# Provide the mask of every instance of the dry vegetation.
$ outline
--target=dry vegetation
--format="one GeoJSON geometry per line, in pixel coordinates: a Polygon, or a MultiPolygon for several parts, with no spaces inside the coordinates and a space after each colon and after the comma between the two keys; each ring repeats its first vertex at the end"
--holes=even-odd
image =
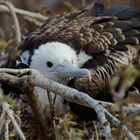
{"type": "MultiPolygon", "coordinates": [[[[65,11],[69,12],[75,9],[84,7],[92,1],[79,0],[75,5],[75,1],[64,1],[54,2],[52,7],[45,7],[45,1],[41,0],[36,2],[34,0],[21,2],[14,0],[11,2],[0,2],[0,15],[1,21],[0,26],[0,67],[1,65],[0,74],[0,80],[1,84],[0,93],[0,140],[6,140],[19,138],[25,140],[25,139],[42,140],[46,139],[61,140],[81,140],[104,139],[104,137],[107,139],[114,139],[119,140],[128,138],[132,140],[140,139],[140,116],[139,118],[140,110],[140,96],[139,92],[130,93],[129,97],[125,100],[123,97],[126,88],[133,83],[140,74],[140,65],[134,66],[132,65],[127,68],[121,73],[113,78],[112,83],[112,92],[116,94],[114,89],[120,82],[118,77],[121,76],[121,84],[119,88],[119,91],[115,97],[116,103],[114,104],[103,102],[97,101],[91,98],[83,93],[76,91],[44,78],[42,74],[35,70],[27,69],[19,70],[7,69],[4,67],[12,67],[13,64],[11,60],[12,60],[19,54],[15,51],[18,44],[23,38],[42,24],[48,17],[57,13],[61,13],[65,11]],[[50,90],[63,97],[68,100],[72,100],[77,103],[94,108],[98,112],[99,122],[84,123],[80,120],[76,120],[74,115],[69,112],[61,118],[58,118],[54,116],[48,121],[45,117],[45,113],[40,109],[40,105],[37,98],[34,93],[33,89],[36,85],[50,90]],[[10,97],[5,95],[6,93],[2,85],[4,83],[8,84],[5,87],[11,89],[16,88],[16,94],[24,93],[27,97],[22,100],[11,99],[10,97]],[[85,100],[81,100],[81,95],[82,95],[85,100]],[[31,111],[28,112],[29,107],[31,111]],[[101,130],[101,126],[103,127],[101,130]]],[[[103,1],[99,0],[107,7],[110,7],[114,1],[108,1],[110,0],[103,1]]],[[[133,1],[127,1],[128,4],[136,5],[133,1]]],[[[140,5],[140,1],[137,0],[137,7],[140,5]]],[[[47,3],[49,6],[49,2],[46,2],[47,3]]]]}

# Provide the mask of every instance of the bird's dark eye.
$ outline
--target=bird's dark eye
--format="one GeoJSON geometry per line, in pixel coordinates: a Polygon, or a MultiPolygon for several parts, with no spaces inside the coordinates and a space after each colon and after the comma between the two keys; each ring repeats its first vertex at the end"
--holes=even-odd
{"type": "Polygon", "coordinates": [[[53,63],[48,61],[47,63],[46,61],[46,63],[48,67],[52,67],[53,65],[53,63]]]}

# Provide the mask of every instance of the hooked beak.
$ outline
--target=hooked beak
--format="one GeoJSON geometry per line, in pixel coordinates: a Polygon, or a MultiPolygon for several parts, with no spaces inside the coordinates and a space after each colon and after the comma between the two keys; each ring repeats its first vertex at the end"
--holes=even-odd
{"type": "Polygon", "coordinates": [[[65,60],[63,64],[61,65],[56,66],[55,69],[50,71],[51,72],[55,72],[67,77],[86,77],[90,80],[88,81],[91,81],[91,75],[88,69],[81,68],[77,68],[73,67],[73,65],[69,63],[69,62],[65,60]]]}

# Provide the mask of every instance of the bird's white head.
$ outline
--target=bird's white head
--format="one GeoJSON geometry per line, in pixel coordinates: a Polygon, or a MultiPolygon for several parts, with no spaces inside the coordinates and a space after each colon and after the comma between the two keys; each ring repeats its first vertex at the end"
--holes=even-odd
{"type": "Polygon", "coordinates": [[[33,57],[32,55],[31,63],[30,67],[38,70],[43,73],[46,77],[52,80],[65,84],[65,82],[64,81],[70,77],[88,77],[90,80],[90,74],[88,70],[86,69],[79,68],[79,60],[78,55],[77,55],[75,50],[68,45],[63,43],[57,42],[49,42],[45,44],[43,44],[36,50],[35,51],[33,57]]]}

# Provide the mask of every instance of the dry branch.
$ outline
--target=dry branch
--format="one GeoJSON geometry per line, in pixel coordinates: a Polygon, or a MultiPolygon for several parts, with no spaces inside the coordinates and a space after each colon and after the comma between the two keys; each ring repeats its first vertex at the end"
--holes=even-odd
{"type": "Polygon", "coordinates": [[[140,104],[130,104],[126,106],[125,105],[122,109],[124,113],[125,111],[126,116],[135,116],[140,114],[140,104]]]}
{"type": "Polygon", "coordinates": [[[40,137],[42,137],[42,139],[49,139],[49,136],[48,135],[50,126],[47,124],[49,124],[48,121],[49,119],[44,118],[46,117],[43,112],[42,108],[38,100],[38,98],[34,92],[33,87],[29,87],[29,85],[27,89],[29,90],[26,90],[26,95],[27,93],[28,100],[33,112],[33,116],[34,114],[36,121],[37,119],[38,124],[38,128],[37,129],[42,132],[40,137]]]}
{"type": "MultiPolygon", "coordinates": [[[[140,114],[140,104],[136,103],[131,103],[122,107],[122,111],[127,115],[125,116],[135,116],[140,114]]],[[[113,103],[106,102],[102,101],[99,101],[97,102],[109,111],[113,113],[114,112],[118,113],[119,115],[119,110],[120,112],[119,107],[116,107],[118,106],[113,103]]]]}
{"type": "MultiPolygon", "coordinates": [[[[48,18],[47,17],[42,15],[42,14],[34,12],[29,12],[31,11],[24,10],[17,8],[15,8],[15,12],[20,15],[25,16],[32,18],[33,18],[44,21],[48,18]]],[[[4,5],[0,5],[0,12],[3,12],[6,13],[4,12],[9,13],[10,12],[8,8],[4,5]]]]}
{"type": "Polygon", "coordinates": [[[2,1],[1,3],[0,1],[0,4],[6,5],[7,6],[12,17],[15,25],[16,38],[18,44],[19,43],[21,42],[21,33],[19,24],[18,19],[15,12],[15,8],[13,4],[10,2],[6,1],[2,1]]]}
{"type": "MultiPolygon", "coordinates": [[[[2,108],[2,114],[0,118],[1,122],[3,118],[3,122],[5,123],[0,124],[0,128],[2,129],[4,124],[7,124],[9,121],[9,120],[8,121],[7,123],[7,119],[9,119],[12,123],[19,136],[22,140],[25,140],[26,139],[21,129],[15,119],[13,115],[13,113],[11,109],[10,110],[10,106],[7,102],[3,101],[0,101],[0,105],[2,108]]],[[[7,137],[8,134],[7,133],[9,132],[6,132],[6,139],[7,137]]]]}
{"type": "Polygon", "coordinates": [[[5,140],[9,140],[9,126],[10,120],[7,116],[6,114],[6,116],[5,129],[5,130],[4,134],[5,132],[4,137],[5,140]]]}
{"type": "MultiPolygon", "coordinates": [[[[106,110],[105,111],[106,115],[108,119],[115,127],[119,128],[121,124],[121,122],[111,114],[106,110]]],[[[125,133],[125,135],[127,135],[130,140],[137,140],[137,137],[136,139],[135,135],[132,134],[125,125],[122,125],[122,128],[125,133]]]]}
{"type": "MultiPolygon", "coordinates": [[[[111,114],[102,106],[100,104],[98,101],[92,98],[86,94],[82,92],[80,92],[76,90],[60,84],[55,82],[51,80],[46,79],[39,71],[31,69],[14,70],[12,69],[0,69],[0,81],[10,82],[8,83],[10,84],[19,85],[19,83],[22,85],[30,85],[31,87],[38,86],[36,87],[41,87],[48,90],[53,92],[61,96],[68,101],[76,103],[82,105],[92,108],[96,111],[99,122],[102,124],[105,133],[106,139],[109,139],[111,135],[109,123],[109,120],[114,126],[119,127],[121,123],[120,122],[120,121],[111,114]],[[18,75],[23,75],[20,77],[18,77],[10,75],[7,73],[18,75]]],[[[128,137],[128,138],[132,140],[136,140],[136,138],[123,124],[123,130],[128,137]]]]}

